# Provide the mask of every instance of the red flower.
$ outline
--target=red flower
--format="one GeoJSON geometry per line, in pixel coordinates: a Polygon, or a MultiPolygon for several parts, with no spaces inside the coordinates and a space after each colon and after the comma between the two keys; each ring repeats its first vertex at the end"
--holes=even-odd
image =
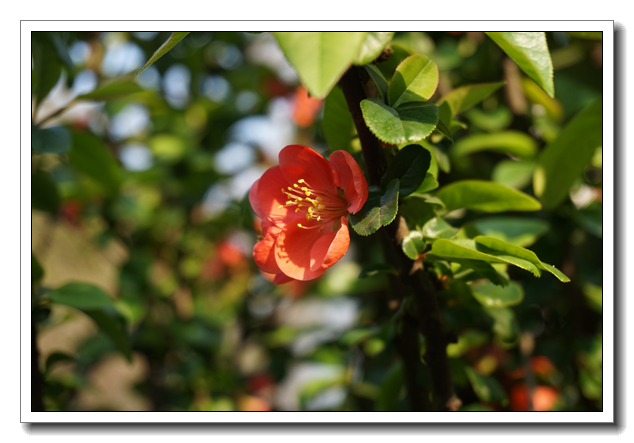
{"type": "Polygon", "coordinates": [[[310,280],[319,276],[343,256],[349,247],[348,213],[356,213],[361,209],[368,196],[367,183],[359,166],[351,155],[344,151],[334,151],[328,160],[310,148],[299,145],[289,145],[279,153],[279,165],[269,169],[253,185],[249,194],[250,203],[255,212],[262,220],[263,238],[254,246],[254,258],[256,263],[264,272],[276,275],[274,283],[279,284],[294,280],[310,280]]]}

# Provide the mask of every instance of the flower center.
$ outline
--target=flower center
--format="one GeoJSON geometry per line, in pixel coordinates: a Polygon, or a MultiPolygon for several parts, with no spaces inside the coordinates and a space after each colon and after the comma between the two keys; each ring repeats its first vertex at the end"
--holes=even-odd
{"type": "MultiPolygon", "coordinates": [[[[281,189],[282,193],[286,195],[288,199],[280,208],[295,206],[295,212],[304,212],[307,220],[322,223],[334,220],[339,221],[341,216],[347,215],[347,210],[348,204],[344,197],[344,191],[338,188],[338,195],[333,195],[324,189],[318,190],[307,183],[304,179],[300,179],[292,187],[288,185],[287,189],[281,189]]],[[[300,228],[310,229],[320,226],[318,225],[308,227],[298,224],[300,228]]]]}

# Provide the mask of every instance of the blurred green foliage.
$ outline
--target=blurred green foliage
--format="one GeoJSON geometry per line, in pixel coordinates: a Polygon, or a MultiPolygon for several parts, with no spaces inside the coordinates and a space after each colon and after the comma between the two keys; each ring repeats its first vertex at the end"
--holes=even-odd
{"type": "MultiPolygon", "coordinates": [[[[462,400],[462,410],[526,410],[528,391],[535,409],[602,411],[601,40],[587,33],[545,33],[553,80],[545,72],[528,73],[546,92],[522,71],[508,67],[507,54],[520,64],[530,64],[530,54],[512,54],[482,33],[361,33],[312,38],[322,54],[337,43],[346,46],[330,69],[304,79],[303,71],[316,69],[297,39],[268,33],[194,32],[160,50],[174,36],[166,32],[38,32],[32,34],[33,123],[32,121],[33,321],[37,332],[45,410],[239,411],[266,410],[394,411],[408,409],[403,366],[394,344],[407,299],[400,305],[387,296],[387,276],[395,269],[384,261],[376,238],[351,233],[351,248],[344,259],[315,281],[274,286],[250,258],[259,225],[245,196],[261,172],[277,163],[277,152],[287,144],[305,144],[325,154],[346,148],[362,164],[361,149],[337,77],[352,63],[367,64],[386,44],[392,49],[392,56],[366,70],[381,94],[363,110],[377,116],[378,138],[403,146],[409,144],[381,136],[392,101],[402,114],[418,112],[406,101],[430,98],[430,123],[415,124],[413,146],[424,147],[425,176],[403,178],[416,167],[417,155],[390,171],[406,185],[409,196],[397,203],[412,232],[402,246],[411,258],[479,236],[506,246],[506,253],[528,247],[534,252],[521,266],[498,250],[503,259],[480,261],[475,251],[451,261],[442,256],[424,263],[440,279],[439,302],[448,329],[458,337],[448,346],[456,395],[462,400]],[[277,45],[293,53],[288,60],[300,71],[299,78],[277,45]],[[572,282],[567,283],[543,261],[558,267],[572,282]],[[549,270],[539,279],[522,269],[549,270]],[[325,102],[315,104],[300,83],[325,102]],[[425,83],[428,74],[437,77],[437,89],[425,83]],[[491,195],[513,195],[499,204],[491,195]],[[571,145],[583,141],[583,156],[571,145]]],[[[395,216],[399,180],[374,196],[395,216]]],[[[417,374],[421,387],[430,388],[426,372],[417,374]]]]}

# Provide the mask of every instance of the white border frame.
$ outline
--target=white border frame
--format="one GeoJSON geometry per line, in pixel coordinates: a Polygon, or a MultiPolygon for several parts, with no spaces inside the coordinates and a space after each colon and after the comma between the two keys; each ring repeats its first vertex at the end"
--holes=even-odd
{"type": "Polygon", "coordinates": [[[614,84],[614,22],[607,21],[300,21],[22,21],[20,30],[21,48],[21,117],[20,121],[21,141],[21,280],[21,389],[20,416],[21,422],[34,423],[587,423],[615,423],[614,398],[614,216],[614,84]],[[30,175],[31,159],[30,147],[31,128],[30,33],[34,31],[83,30],[126,31],[173,31],[178,30],[201,31],[271,31],[334,31],[338,30],[363,31],[370,29],[376,31],[411,30],[440,31],[454,30],[473,31],[603,31],[603,266],[605,271],[603,277],[603,412],[406,412],[215,412],[30,412],[31,383],[30,322],[30,258],[31,240],[30,175]]]}

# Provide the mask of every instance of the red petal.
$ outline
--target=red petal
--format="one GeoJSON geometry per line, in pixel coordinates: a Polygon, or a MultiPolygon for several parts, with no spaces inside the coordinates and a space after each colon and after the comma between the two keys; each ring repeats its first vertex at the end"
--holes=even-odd
{"type": "Polygon", "coordinates": [[[325,270],[341,259],[348,249],[350,241],[349,231],[347,225],[348,221],[348,217],[341,217],[341,226],[337,231],[328,233],[321,236],[315,243],[312,248],[310,253],[311,259],[310,271],[316,271],[320,269],[325,270]]]}
{"type": "Polygon", "coordinates": [[[279,166],[284,177],[291,185],[297,182],[301,179],[305,180],[312,188],[318,191],[323,190],[332,195],[337,195],[333,172],[328,161],[315,151],[310,148],[300,145],[289,145],[281,150],[279,156],[279,166]]]}
{"type": "Polygon", "coordinates": [[[267,218],[274,223],[281,226],[294,220],[304,218],[305,214],[301,212],[296,213],[292,207],[283,206],[287,200],[287,196],[281,191],[288,188],[288,183],[284,178],[278,165],[269,169],[264,173],[255,186],[257,194],[256,203],[254,207],[259,205],[259,209],[262,213],[261,217],[263,220],[267,218]]]}
{"type": "Polygon", "coordinates": [[[368,187],[367,182],[360,167],[352,156],[346,151],[340,150],[332,153],[329,158],[331,166],[335,173],[335,179],[337,183],[344,191],[346,200],[349,204],[348,211],[353,214],[359,211],[366,202],[368,195],[368,187]]]}
{"type": "Polygon", "coordinates": [[[280,273],[275,276],[273,283],[277,285],[287,283],[296,280],[282,273],[280,273]]]}
{"type": "Polygon", "coordinates": [[[258,184],[259,180],[256,180],[251,187],[249,193],[249,201],[253,210],[261,219],[265,218],[264,214],[261,209],[257,195],[258,189],[258,184]]]}
{"type": "Polygon", "coordinates": [[[274,246],[278,235],[281,230],[280,228],[273,226],[266,229],[264,238],[255,245],[253,253],[254,259],[259,268],[265,272],[273,274],[276,274],[281,272],[279,267],[276,262],[274,252],[274,246]]]}
{"type": "MultiPolygon", "coordinates": [[[[287,225],[280,233],[277,239],[274,250],[276,261],[282,273],[283,273],[294,279],[303,281],[313,279],[322,274],[325,269],[320,269],[316,271],[311,271],[310,267],[311,261],[311,250],[313,246],[323,234],[319,232],[319,228],[310,229],[300,228],[295,222],[287,225]]],[[[315,226],[315,223],[308,223],[304,226],[315,226]]]]}

